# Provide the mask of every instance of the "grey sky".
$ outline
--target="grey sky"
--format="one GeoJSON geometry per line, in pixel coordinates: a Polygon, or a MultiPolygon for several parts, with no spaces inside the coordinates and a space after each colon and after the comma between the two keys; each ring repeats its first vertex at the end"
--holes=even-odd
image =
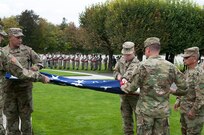
{"type": "MultiPolygon", "coordinates": [[[[49,22],[53,23],[54,24],[59,24],[62,22],[62,18],[65,17],[67,20],[67,22],[74,22],[78,27],[79,23],[79,19],[78,21],[79,15],[79,14],[85,11],[85,7],[90,6],[93,4],[95,4],[101,2],[103,3],[107,0],[1,0],[0,3],[0,18],[7,17],[9,17],[13,15],[20,15],[22,11],[28,10],[32,10],[36,13],[34,14],[40,15],[40,17],[44,18],[49,22]]],[[[204,5],[204,0],[192,0],[194,1],[201,5],[204,5]]]]}

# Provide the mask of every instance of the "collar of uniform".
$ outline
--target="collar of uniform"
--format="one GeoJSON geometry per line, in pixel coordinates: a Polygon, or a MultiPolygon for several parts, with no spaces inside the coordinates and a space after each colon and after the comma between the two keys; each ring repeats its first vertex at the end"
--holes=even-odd
{"type": "Polygon", "coordinates": [[[147,59],[157,59],[162,57],[158,55],[159,56],[151,56],[147,59]]]}

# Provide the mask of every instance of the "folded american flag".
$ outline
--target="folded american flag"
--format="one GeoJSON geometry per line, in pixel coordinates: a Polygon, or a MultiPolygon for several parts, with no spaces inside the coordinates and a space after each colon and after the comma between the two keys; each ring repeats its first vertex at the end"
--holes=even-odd
{"type": "MultiPolygon", "coordinates": [[[[112,93],[117,94],[125,94],[120,88],[120,81],[116,80],[97,80],[79,79],[74,79],[66,77],[60,76],[55,75],[43,72],[40,73],[50,78],[50,82],[54,84],[60,85],[73,86],[83,88],[87,88],[92,90],[96,90],[96,91],[112,93]]],[[[7,72],[5,77],[8,79],[17,79],[17,78],[13,76],[9,73],[8,74],[7,72]]]]}

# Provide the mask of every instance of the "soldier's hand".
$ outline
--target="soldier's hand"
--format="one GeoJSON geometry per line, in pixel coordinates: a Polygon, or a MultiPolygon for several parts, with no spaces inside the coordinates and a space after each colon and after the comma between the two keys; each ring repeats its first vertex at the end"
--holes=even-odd
{"type": "Polygon", "coordinates": [[[130,85],[130,83],[126,82],[128,83],[124,83],[123,86],[122,84],[120,88],[122,88],[120,89],[126,93],[129,93],[130,85]]]}
{"type": "Polygon", "coordinates": [[[50,81],[49,77],[45,76],[44,75],[44,79],[43,83],[49,83],[50,81]]]}
{"type": "Polygon", "coordinates": [[[128,82],[124,77],[120,82],[120,84],[121,86],[127,83],[128,82]]]}
{"type": "Polygon", "coordinates": [[[195,117],[195,112],[191,110],[187,113],[188,118],[190,119],[194,119],[195,117]]]}
{"type": "Polygon", "coordinates": [[[32,66],[31,69],[33,71],[38,71],[40,69],[36,66],[32,66]]]}
{"type": "Polygon", "coordinates": [[[179,110],[177,109],[181,106],[180,105],[179,103],[175,103],[174,106],[174,110],[177,111],[179,110]]]}
{"type": "Polygon", "coordinates": [[[122,78],[122,77],[119,73],[117,76],[117,80],[121,80],[122,78]]]}
{"type": "Polygon", "coordinates": [[[170,87],[170,93],[174,94],[175,92],[176,94],[176,90],[178,89],[170,87]]]}

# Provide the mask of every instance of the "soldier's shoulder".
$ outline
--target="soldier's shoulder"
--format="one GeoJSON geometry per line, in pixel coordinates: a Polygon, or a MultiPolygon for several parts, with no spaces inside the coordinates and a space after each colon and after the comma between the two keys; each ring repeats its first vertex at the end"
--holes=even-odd
{"type": "Polygon", "coordinates": [[[2,47],[0,48],[4,51],[7,50],[9,47],[9,45],[5,45],[7,46],[2,47]]]}
{"type": "Polygon", "coordinates": [[[32,49],[32,48],[26,45],[22,44],[19,46],[23,49],[32,49]]]}
{"type": "Polygon", "coordinates": [[[123,56],[117,61],[120,63],[125,63],[126,61],[124,57],[123,56]]]}
{"type": "Polygon", "coordinates": [[[0,48],[0,57],[8,55],[9,53],[2,48],[0,48]]]}
{"type": "Polygon", "coordinates": [[[137,57],[135,57],[132,62],[137,63],[139,63],[140,62],[137,57]]]}

